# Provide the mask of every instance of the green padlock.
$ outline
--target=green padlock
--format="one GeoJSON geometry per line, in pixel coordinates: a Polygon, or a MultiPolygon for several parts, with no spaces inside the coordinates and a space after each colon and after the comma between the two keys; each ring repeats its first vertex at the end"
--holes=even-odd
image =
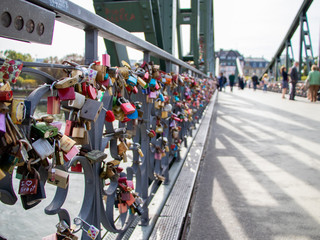
{"type": "Polygon", "coordinates": [[[47,138],[57,136],[58,132],[58,128],[50,125],[48,125],[45,123],[38,123],[34,125],[33,124],[31,129],[32,133],[33,133],[42,138],[47,138]]]}

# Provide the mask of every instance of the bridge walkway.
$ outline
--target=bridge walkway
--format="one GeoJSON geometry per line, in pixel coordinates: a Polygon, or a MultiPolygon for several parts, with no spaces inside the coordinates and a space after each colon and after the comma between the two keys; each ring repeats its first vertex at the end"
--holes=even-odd
{"type": "Polygon", "coordinates": [[[320,239],[320,210],[319,206],[320,194],[320,103],[311,103],[305,98],[296,97],[296,101],[281,99],[281,95],[277,93],[257,91],[250,89],[241,90],[235,89],[231,93],[228,88],[226,92],[219,92],[218,100],[212,120],[203,160],[200,167],[192,201],[189,208],[189,212],[184,233],[182,239],[214,239],[218,240],[234,239],[238,240],[247,239],[271,240],[286,239],[320,239]]]}

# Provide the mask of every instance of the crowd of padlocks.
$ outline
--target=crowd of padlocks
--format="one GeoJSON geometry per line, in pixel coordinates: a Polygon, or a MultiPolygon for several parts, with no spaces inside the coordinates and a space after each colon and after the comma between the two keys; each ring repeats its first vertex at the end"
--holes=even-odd
{"type": "MultiPolygon", "coordinates": [[[[70,172],[83,172],[81,163],[72,160],[82,155],[91,166],[98,166],[98,173],[104,188],[116,183],[112,198],[112,206],[121,214],[143,214],[143,201],[139,193],[141,189],[139,181],[133,179],[138,167],[146,160],[151,169],[150,180],[166,181],[168,177],[167,173],[170,160],[178,157],[181,144],[186,138],[198,117],[197,112],[204,108],[214,92],[213,83],[207,79],[200,79],[184,74],[165,73],[150,61],[132,66],[123,61],[121,67],[111,67],[108,55],[103,57],[103,63],[95,62],[88,66],[80,66],[72,62],[62,63],[69,67],[64,78],[39,87],[25,99],[16,99],[10,85],[15,83],[24,64],[18,60],[6,59],[0,69],[0,138],[0,199],[3,203],[13,205],[18,200],[11,185],[13,169],[19,182],[19,193],[23,207],[29,209],[35,206],[45,197],[45,183],[54,184],[57,188],[68,189],[70,172]],[[39,101],[47,93],[47,114],[38,118],[34,118],[34,112],[39,101]],[[121,163],[128,161],[127,156],[129,150],[133,152],[131,173],[127,174],[121,163]],[[61,112],[65,112],[65,123],[56,121],[55,116],[61,112]],[[103,126],[98,126],[99,118],[103,126]],[[108,154],[113,160],[107,160],[108,154]]],[[[75,239],[76,226],[86,232],[90,238],[95,239],[100,230],[100,226],[92,226],[79,217],[74,220],[74,224],[61,220],[57,225],[57,232],[43,239],[75,239]]]]}

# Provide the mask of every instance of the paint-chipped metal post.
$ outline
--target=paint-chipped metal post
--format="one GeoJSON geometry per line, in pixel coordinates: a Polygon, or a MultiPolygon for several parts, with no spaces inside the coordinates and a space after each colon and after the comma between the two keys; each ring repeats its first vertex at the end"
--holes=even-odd
{"type": "Polygon", "coordinates": [[[99,30],[90,28],[91,29],[85,29],[85,64],[87,65],[97,60],[98,60],[98,31],[99,30]]]}

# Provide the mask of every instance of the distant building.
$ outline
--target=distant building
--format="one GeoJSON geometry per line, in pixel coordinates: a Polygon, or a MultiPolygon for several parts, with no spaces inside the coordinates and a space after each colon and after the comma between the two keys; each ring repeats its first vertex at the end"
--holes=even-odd
{"type": "Polygon", "coordinates": [[[244,58],[244,69],[243,67],[244,75],[247,76],[252,76],[254,72],[259,78],[269,63],[266,59],[262,58],[258,58],[248,57],[246,58],[244,58]]]}
{"type": "Polygon", "coordinates": [[[228,78],[229,75],[233,73],[235,74],[237,73],[236,68],[236,59],[239,58],[241,66],[243,67],[244,63],[244,59],[242,55],[236,50],[226,50],[220,49],[220,51],[216,52],[215,55],[216,58],[219,58],[220,62],[220,69],[219,71],[221,72],[228,78]]]}

